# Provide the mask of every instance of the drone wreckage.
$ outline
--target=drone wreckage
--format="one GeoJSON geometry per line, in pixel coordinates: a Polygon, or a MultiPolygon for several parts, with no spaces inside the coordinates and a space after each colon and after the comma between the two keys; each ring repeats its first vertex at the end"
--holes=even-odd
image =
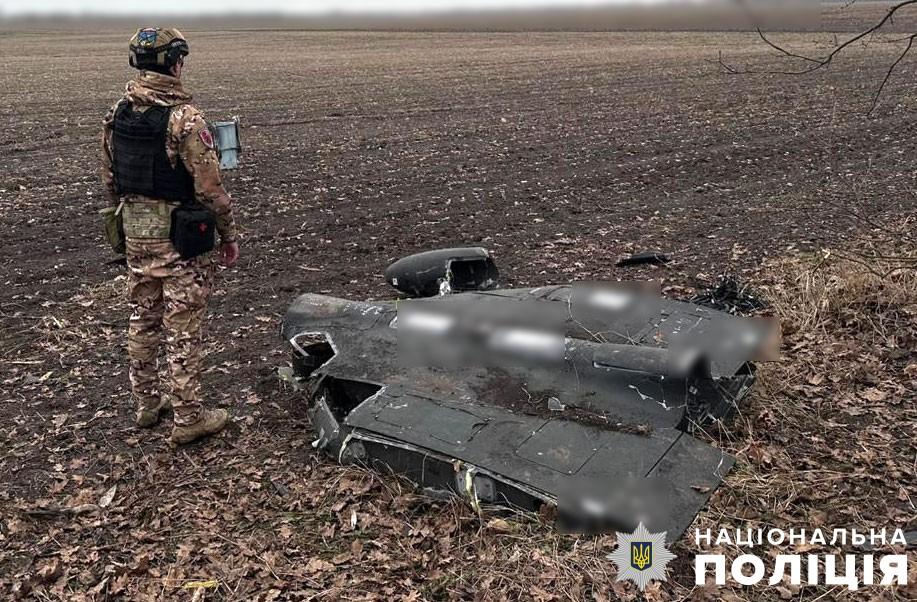
{"type": "Polygon", "coordinates": [[[639,283],[578,284],[514,289],[497,289],[498,270],[489,252],[478,247],[430,251],[401,259],[386,269],[386,280],[409,298],[385,302],[360,302],[307,293],[294,300],[283,321],[282,336],[292,346],[294,376],[304,383],[311,421],[317,437],[313,444],[339,460],[403,474],[431,494],[458,494],[476,506],[486,503],[537,511],[545,504],[557,506],[559,522],[572,529],[631,531],[640,523],[675,540],[685,531],[734,463],[733,457],[691,436],[706,424],[730,417],[755,381],[754,361],[768,360],[775,333],[767,324],[689,303],[669,300],[639,283]]]}

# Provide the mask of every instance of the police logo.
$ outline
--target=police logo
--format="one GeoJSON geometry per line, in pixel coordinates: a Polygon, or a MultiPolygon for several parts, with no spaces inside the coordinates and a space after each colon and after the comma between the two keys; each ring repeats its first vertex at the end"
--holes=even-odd
{"type": "Polygon", "coordinates": [[[617,581],[629,580],[636,584],[641,591],[645,590],[648,583],[652,581],[666,581],[665,566],[676,557],[665,546],[665,532],[656,534],[650,533],[641,522],[633,534],[617,533],[617,549],[606,557],[614,562],[618,570],[617,581]]]}
{"type": "Polygon", "coordinates": [[[139,31],[138,34],[138,45],[144,48],[150,48],[154,47],[158,37],[157,29],[153,28],[147,28],[139,31]]]}

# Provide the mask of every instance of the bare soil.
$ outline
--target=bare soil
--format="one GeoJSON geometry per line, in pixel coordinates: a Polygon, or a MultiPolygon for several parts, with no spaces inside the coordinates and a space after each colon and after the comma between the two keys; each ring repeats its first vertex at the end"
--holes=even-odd
{"type": "MultiPolygon", "coordinates": [[[[865,116],[873,92],[898,47],[885,37],[840,59],[830,70],[804,77],[725,74],[715,62],[719,52],[737,64],[777,70],[785,65],[750,33],[389,33],[192,30],[186,84],[211,119],[242,117],[245,166],[225,176],[243,233],[240,265],[220,273],[208,325],[205,388],[212,404],[231,408],[235,421],[224,436],[176,451],[166,445],[169,421],[148,432],[133,429],[126,373],[124,276],[102,241],[96,210],[102,206],[98,169],[99,122],[131,75],[126,59],[127,32],[0,32],[0,480],[0,595],[58,599],[212,599],[604,599],[635,596],[604,559],[615,539],[560,537],[530,517],[503,523],[455,504],[419,499],[397,481],[336,465],[312,450],[299,395],[276,378],[287,352],[278,335],[279,318],[295,295],[309,291],[361,299],[391,296],[381,276],[387,263],[408,253],[445,246],[482,245],[495,252],[505,285],[532,286],[576,280],[656,277],[673,294],[685,294],[725,270],[755,280],[760,260],[844,245],[879,220],[914,213],[914,62],[904,61],[873,116],[865,116]],[[666,268],[615,269],[618,256],[639,250],[662,250],[675,260],[666,268]],[[67,512],[81,503],[99,506],[84,516],[67,512]]],[[[874,437],[893,437],[901,487],[871,483],[884,505],[860,519],[868,525],[903,526],[913,518],[914,481],[906,466],[908,428],[891,434],[880,422],[874,437]]],[[[716,526],[744,511],[747,520],[777,521],[754,504],[766,499],[727,488],[697,524],[716,526]]],[[[692,594],[693,573],[686,562],[651,595],[667,600],[692,594]]],[[[775,451],[761,443],[741,477],[772,474],[775,451]]],[[[831,33],[780,34],[796,47],[821,52],[832,43],[831,33]]],[[[797,600],[848,596],[835,588],[795,589],[797,600]]],[[[831,506],[817,495],[791,516],[800,521],[831,506]]],[[[784,594],[735,589],[724,598],[757,600],[784,594]]],[[[908,389],[888,388],[886,395],[907,403],[908,389]]],[[[910,365],[905,351],[882,370],[910,365]]],[[[730,450],[747,449],[748,425],[730,450]]],[[[762,428],[781,429],[776,409],[762,428]]],[[[833,420],[827,407],[812,420],[833,420]]]]}

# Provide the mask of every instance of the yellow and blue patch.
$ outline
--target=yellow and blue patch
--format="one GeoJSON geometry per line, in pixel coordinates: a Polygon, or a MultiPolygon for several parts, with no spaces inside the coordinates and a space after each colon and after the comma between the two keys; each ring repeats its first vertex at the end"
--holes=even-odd
{"type": "Polygon", "coordinates": [[[631,567],[641,571],[646,569],[652,567],[653,546],[652,542],[630,542],[631,556],[631,567]]]}
{"type": "Polygon", "coordinates": [[[138,45],[145,48],[150,48],[154,47],[158,37],[158,33],[156,28],[147,28],[139,31],[138,34],[138,45]]]}

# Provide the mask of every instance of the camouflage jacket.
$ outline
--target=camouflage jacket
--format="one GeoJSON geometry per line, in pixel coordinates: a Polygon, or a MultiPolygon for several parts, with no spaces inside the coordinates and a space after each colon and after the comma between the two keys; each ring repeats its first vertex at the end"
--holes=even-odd
{"type": "MultiPolygon", "coordinates": [[[[217,226],[222,242],[233,242],[237,236],[230,197],[223,186],[215,147],[202,112],[190,104],[192,96],[183,90],[180,80],[175,78],[150,71],[144,71],[127,84],[124,95],[109,111],[103,122],[102,151],[102,177],[110,204],[115,205],[121,200],[116,191],[112,169],[111,138],[111,124],[118,106],[124,102],[131,102],[135,110],[154,105],[173,107],[169,121],[169,131],[166,141],[166,153],[173,165],[180,160],[193,178],[196,200],[211,210],[216,218],[217,226]]],[[[123,200],[156,201],[139,195],[128,195],[123,200]]]]}

